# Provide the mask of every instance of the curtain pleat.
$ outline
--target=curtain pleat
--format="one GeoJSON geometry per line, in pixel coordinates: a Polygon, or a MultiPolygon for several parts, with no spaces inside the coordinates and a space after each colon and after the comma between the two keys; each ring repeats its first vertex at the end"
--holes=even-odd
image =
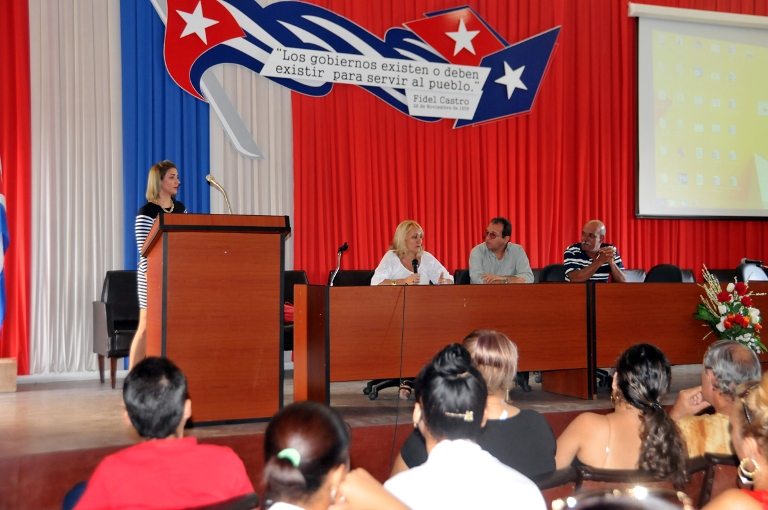
{"type": "Polygon", "coordinates": [[[27,0],[7,0],[0,3],[0,166],[2,170],[2,193],[6,199],[6,204],[10,244],[3,261],[6,290],[6,313],[0,336],[0,358],[16,357],[20,376],[29,373],[29,350],[31,287],[30,273],[32,236],[30,231],[32,206],[29,199],[31,187],[31,159],[29,28],[27,0]]]}
{"type": "MultiPolygon", "coordinates": [[[[765,257],[768,221],[636,219],[636,19],[628,18],[626,0],[524,0],[519,2],[424,0],[409,2],[351,2],[343,0],[327,0],[314,2],[349,18],[382,37],[386,29],[420,17],[425,13],[468,3],[512,44],[558,25],[563,30],[531,113],[481,126],[453,129],[451,120],[428,123],[406,117],[362,89],[338,84],[328,96],[314,99],[293,93],[296,267],[307,270],[312,283],[323,283],[335,262],[335,249],[346,240],[351,245],[342,265],[348,269],[373,269],[388,247],[398,222],[410,218],[420,222],[425,231],[425,247],[450,270],[467,267],[470,249],[483,241],[480,234],[493,216],[506,216],[513,224],[512,241],[524,246],[533,267],[562,262],[564,248],[580,239],[581,228],[589,219],[600,218],[607,224],[607,242],[616,243],[627,267],[648,269],[658,263],[672,263],[699,271],[704,262],[711,268],[734,268],[742,257],[765,257]]],[[[660,0],[647,3],[766,16],[767,0],[660,0]]]]}
{"type": "Polygon", "coordinates": [[[32,105],[32,307],[30,348],[31,374],[93,370],[91,301],[99,299],[105,271],[123,266],[122,185],[122,136],[120,114],[120,22],[118,0],[72,0],[56,2],[30,0],[30,66],[32,105]]]}

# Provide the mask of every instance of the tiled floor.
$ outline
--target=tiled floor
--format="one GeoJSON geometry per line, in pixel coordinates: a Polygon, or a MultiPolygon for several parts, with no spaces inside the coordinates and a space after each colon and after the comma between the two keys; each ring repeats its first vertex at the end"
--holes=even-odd
{"type": "MultiPolygon", "coordinates": [[[[20,384],[16,393],[0,394],[0,457],[13,456],[132,444],[139,440],[135,432],[125,420],[121,394],[122,381],[118,379],[118,388],[114,390],[97,380],[68,382],[20,384]]],[[[352,427],[411,422],[413,401],[398,400],[396,388],[383,390],[373,402],[361,392],[365,382],[333,383],[331,390],[331,403],[352,427]]],[[[517,387],[511,395],[516,406],[545,413],[606,408],[610,406],[608,388],[599,388],[596,400],[587,401],[544,392],[531,376],[532,392],[524,393],[517,387]]],[[[201,426],[188,429],[187,433],[199,437],[229,436],[262,432],[266,427],[265,422],[233,425],[201,426]]],[[[671,404],[680,389],[700,384],[700,365],[673,367],[673,388],[663,403],[671,404]]],[[[285,386],[285,404],[291,403],[293,396],[293,381],[291,372],[287,372],[285,386]]]]}

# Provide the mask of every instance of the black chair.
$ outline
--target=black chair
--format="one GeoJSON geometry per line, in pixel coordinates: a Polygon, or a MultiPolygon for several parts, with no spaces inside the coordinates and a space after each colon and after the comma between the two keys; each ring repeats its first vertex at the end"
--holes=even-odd
{"type": "Polygon", "coordinates": [[[709,273],[717,278],[720,283],[729,283],[734,282],[737,275],[735,269],[708,269],[709,273]]]}
{"type": "Polygon", "coordinates": [[[539,276],[540,282],[564,282],[566,281],[564,264],[551,264],[544,267],[541,271],[539,276]]]}
{"type": "Polygon", "coordinates": [[[540,276],[541,270],[540,268],[536,268],[532,270],[534,278],[533,284],[534,283],[539,283],[540,281],[540,276]]]}
{"type": "Polygon", "coordinates": [[[683,278],[683,282],[686,283],[695,283],[695,277],[692,269],[682,269],[683,278]]]}
{"type": "Polygon", "coordinates": [[[191,508],[187,510],[254,510],[260,507],[260,499],[258,495],[254,493],[249,493],[244,495],[229,499],[221,502],[208,505],[191,508]]]}
{"type": "Polygon", "coordinates": [[[468,269],[456,269],[453,275],[454,277],[454,283],[458,285],[466,285],[470,284],[470,275],[468,269]]]}
{"type": "Polygon", "coordinates": [[[643,269],[625,269],[624,272],[629,283],[641,283],[645,281],[646,275],[646,271],[643,269]]]}
{"type": "Polygon", "coordinates": [[[644,281],[647,283],[683,283],[683,276],[682,271],[678,266],[670,264],[660,264],[651,268],[646,276],[644,281]]]}
{"type": "MultiPolygon", "coordinates": [[[[373,270],[339,270],[334,280],[333,285],[336,286],[370,286],[372,277],[375,271],[373,270]]],[[[329,273],[328,284],[330,285],[330,280],[333,273],[333,269],[329,273]]]]}
{"type": "Polygon", "coordinates": [[[114,390],[116,383],[117,359],[129,356],[131,343],[137,330],[139,321],[139,306],[137,284],[137,270],[124,270],[122,271],[108,271],[105,277],[100,301],[93,301],[93,350],[98,356],[100,379],[104,383],[104,357],[110,358],[110,366],[111,386],[114,390]]]}
{"type": "Polygon", "coordinates": [[[717,496],[725,490],[738,487],[738,480],[737,467],[739,464],[739,460],[736,455],[727,455],[707,453],[705,455],[708,465],[705,478],[702,484],[699,496],[698,507],[701,508],[709,502],[712,498],[717,496]]]}
{"type": "MultiPolygon", "coordinates": [[[[309,284],[306,272],[303,270],[285,270],[283,293],[285,302],[292,304],[294,303],[294,285],[299,284],[309,284]]],[[[293,350],[294,334],[294,325],[292,324],[284,324],[283,331],[284,350],[289,351],[293,350]]]]}
{"type": "Polygon", "coordinates": [[[768,281],[768,276],[764,270],[759,265],[743,263],[736,268],[736,277],[739,282],[758,281],[768,281]]]}

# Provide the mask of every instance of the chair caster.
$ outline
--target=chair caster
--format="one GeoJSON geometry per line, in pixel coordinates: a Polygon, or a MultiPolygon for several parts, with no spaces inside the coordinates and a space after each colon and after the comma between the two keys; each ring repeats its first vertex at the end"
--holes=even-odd
{"type": "Polygon", "coordinates": [[[535,382],[537,383],[541,383],[542,381],[542,377],[541,372],[536,372],[535,378],[535,382]]]}
{"type": "Polygon", "coordinates": [[[363,390],[364,395],[369,395],[371,392],[371,388],[369,387],[365,387],[363,390]]]}
{"type": "Polygon", "coordinates": [[[378,395],[378,391],[374,389],[373,389],[368,393],[368,397],[370,400],[374,400],[377,399],[378,395]]]}

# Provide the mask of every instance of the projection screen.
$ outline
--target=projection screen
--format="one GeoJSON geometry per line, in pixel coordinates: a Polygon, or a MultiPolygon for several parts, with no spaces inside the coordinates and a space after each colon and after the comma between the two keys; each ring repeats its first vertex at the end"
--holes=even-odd
{"type": "MultiPolygon", "coordinates": [[[[641,17],[638,32],[638,136],[637,213],[638,217],[768,218],[768,28],[754,28],[641,17]]],[[[726,15],[720,17],[759,18],[765,17],[726,15]]]]}

